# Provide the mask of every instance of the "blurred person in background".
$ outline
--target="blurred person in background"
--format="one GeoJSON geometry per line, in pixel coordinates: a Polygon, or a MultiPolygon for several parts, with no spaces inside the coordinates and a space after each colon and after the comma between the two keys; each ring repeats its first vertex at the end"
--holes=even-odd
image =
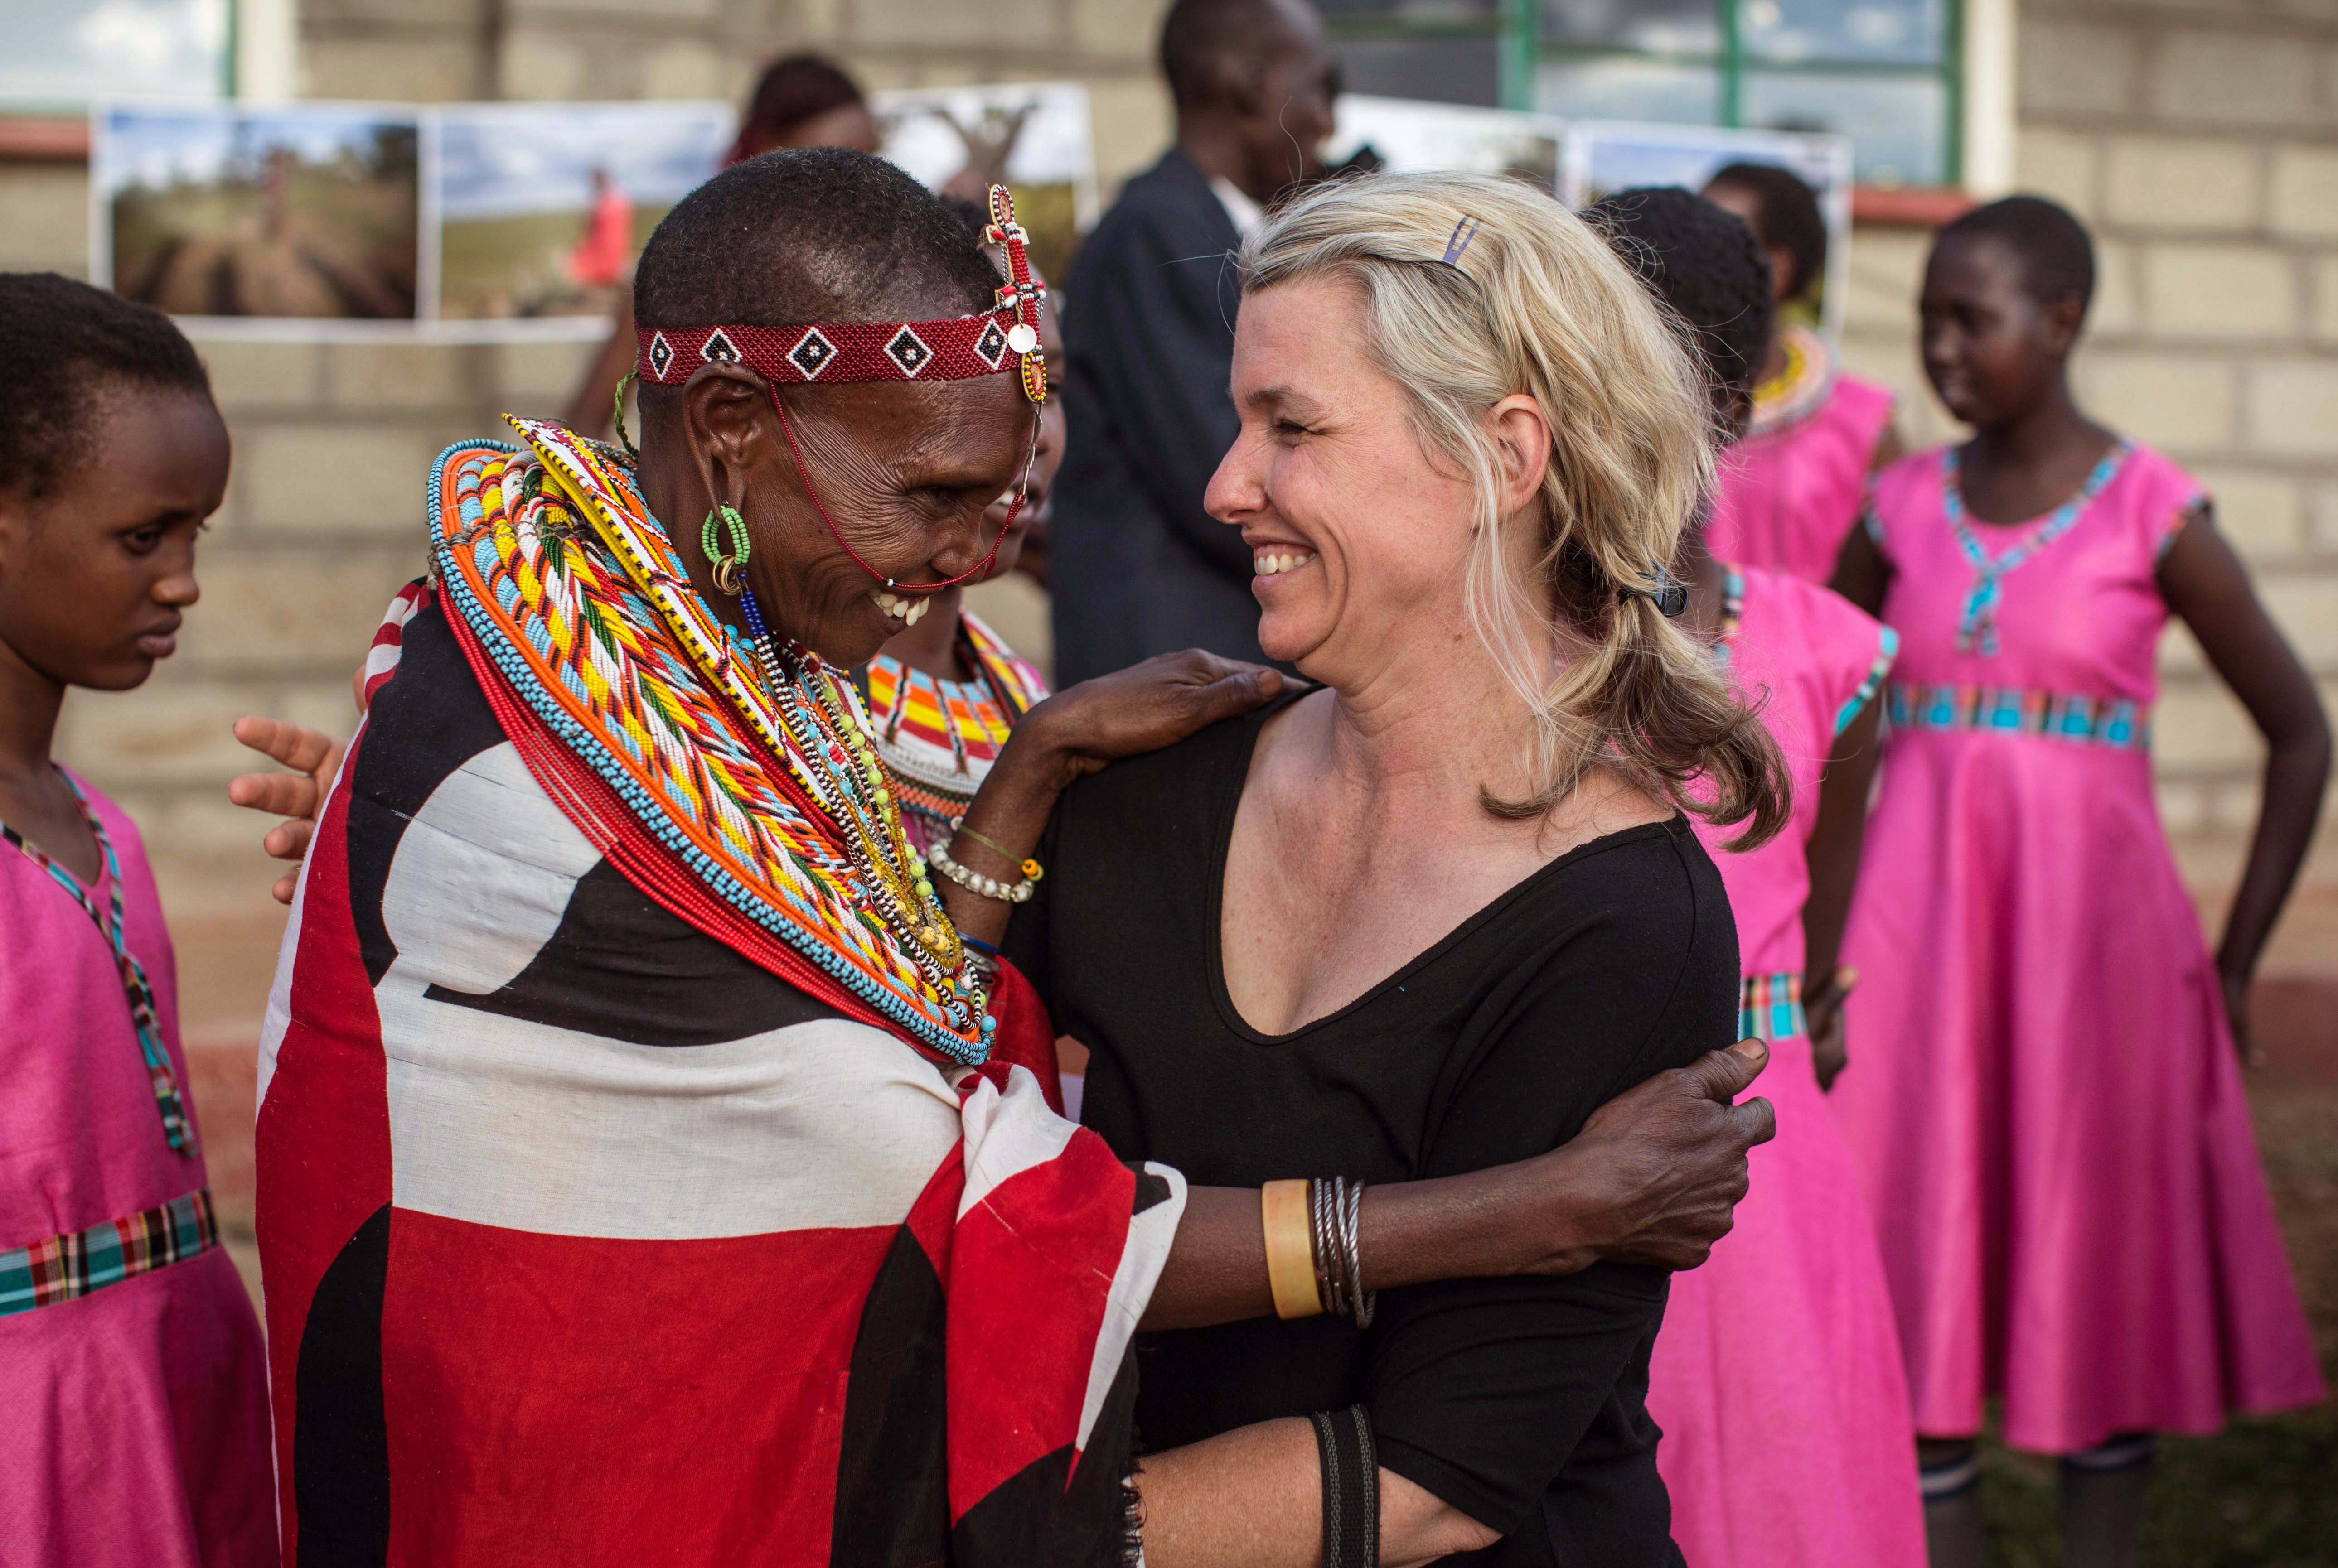
{"type": "Polygon", "coordinates": [[[1177,0],[1164,23],[1159,56],[1176,108],[1176,144],[1151,169],[1134,178],[1084,245],[1069,285],[1066,318],[1072,431],[1050,537],[1056,679],[1066,685],[1189,645],[1246,660],[1260,660],[1252,551],[1203,509],[1203,490],[1239,426],[1229,396],[1237,289],[1227,259],[1282,191],[1321,173],[1317,151],[1332,132],[1336,68],[1317,15],[1302,0],[1177,0]]]}
{"type": "MultiPolygon", "coordinates": [[[[1737,925],[1742,1035],[1762,1037],[1774,1054],[1763,1084],[1777,1109],[1778,1136],[1758,1152],[1734,1227],[1702,1268],[1675,1277],[1650,1366],[1649,1410],[1665,1433],[1657,1461],[1673,1502],[1673,1537],[1695,1568],[1924,1568],[1926,1547],[1917,1481],[1909,1465],[1910,1407],[1891,1295],[1851,1154],[1822,1095],[1846,1061],[1839,995],[1812,994],[1804,975],[1831,973],[1862,856],[1864,817],[1878,750],[1879,692],[1897,647],[1893,632],[1823,587],[1785,573],[1715,558],[1695,523],[1685,532],[1675,566],[1688,591],[1682,628],[1710,648],[1782,748],[1792,785],[1788,829],[1761,846],[1730,853],[1729,834],[1704,822],[1696,827],[1720,873],[1737,925]]],[[[1584,212],[1694,336],[1724,438],[1744,431],[1772,329],[1772,268],[1754,235],[1734,214],[1678,188],[1624,190],[1584,212]]]]}
{"type": "Polygon", "coordinates": [[[1702,194],[1747,222],[1767,255],[1775,314],[1748,432],[1722,462],[1708,535],[1715,557],[1825,584],[1857,518],[1868,475],[1901,456],[1891,389],[1844,373],[1835,349],[1791,309],[1814,303],[1826,274],[1827,225],[1812,191],[1793,171],[1773,164],[1742,162],[1725,166],[1709,180],[1702,194]]]}
{"type": "Polygon", "coordinates": [[[605,167],[595,165],[590,175],[594,199],[585,224],[565,260],[565,271],[573,283],[595,291],[611,288],[619,281],[633,255],[634,206],[624,191],[615,185],[605,167]]]}
{"type": "Polygon", "coordinates": [[[2299,1408],[2327,1392],[2260,1165],[2244,1082],[2250,978],[2312,839],[2330,772],[2331,734],[2313,681],[2261,603],[2199,481],[2155,449],[2095,422],[2076,400],[2067,375],[2097,279],[2094,247],[2083,224],[2052,201],[2016,195],[1969,211],[1936,236],[1919,300],[1920,353],[1932,388],[1972,438],[1909,456],[1876,475],[1864,519],[1844,547],[1837,588],[1897,630],[1903,648],[1886,693],[1891,731],[1842,951],[1864,979],[1845,1004],[1853,1035],[1873,1044],[1832,1098],[1872,1204],[1906,1355],[1934,1568],[1977,1568],[1988,1559],[1977,1438],[1991,1408],[2009,1446],[2060,1456],[2063,1561],[2072,1568],[2134,1568],[2159,1432],[2215,1432],[2226,1413],[2299,1408]],[[2257,826],[2221,940],[2211,956],[2156,807],[2149,739],[2162,632],[2177,615],[2266,742],[2257,826]]]}
{"type": "MultiPolygon", "coordinates": [[[[743,113],[739,132],[724,160],[725,168],[779,148],[842,147],[874,153],[879,145],[879,130],[860,86],[841,68],[816,55],[802,53],[778,59],[764,71],[743,113]]],[[[563,416],[563,422],[580,436],[606,440],[613,433],[621,381],[633,366],[638,348],[630,289],[620,294],[617,317],[611,336],[584,375],[563,416]]],[[[629,206],[625,217],[625,255],[604,282],[613,282],[631,259],[632,226],[629,206]]],[[[603,172],[595,171],[595,195],[606,188],[603,172]]],[[[596,204],[594,232],[598,233],[600,209],[596,204]]]]}

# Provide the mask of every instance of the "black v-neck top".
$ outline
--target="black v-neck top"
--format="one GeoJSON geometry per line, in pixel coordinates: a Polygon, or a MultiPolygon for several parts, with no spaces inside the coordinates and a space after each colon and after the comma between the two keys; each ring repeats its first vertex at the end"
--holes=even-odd
{"type": "MultiPolygon", "coordinates": [[[[1271,1179],[1341,1173],[1378,1183],[1467,1171],[1543,1153],[1571,1138],[1601,1103],[1652,1074],[1731,1042],[1738,1011],[1736,932],[1717,871],[1682,818],[1607,835],[1550,862],[1347,1007],[1282,1036],[1263,1036],[1243,1021],[1223,986],[1219,938],[1223,874],[1237,806],[1260,728],[1289,698],[1154,754],[1117,763],[1066,792],[1037,852],[1048,873],[1013,919],[1004,950],[1046,999],[1056,1028],[1091,1048],[1082,1117],[1125,1159],[1163,1160],[1202,1185],[1253,1186],[1271,1179]]],[[[1343,1319],[1265,1320],[1140,1337],[1138,1429],[1146,1447],[1164,1450],[1260,1420],[1366,1404],[1383,1464],[1507,1537],[1469,1563],[1629,1567],[1677,1562],[1644,1394],[1668,1275],[1610,1262],[1567,1278],[1451,1281],[1382,1293],[1369,1333],[1343,1319]]]]}

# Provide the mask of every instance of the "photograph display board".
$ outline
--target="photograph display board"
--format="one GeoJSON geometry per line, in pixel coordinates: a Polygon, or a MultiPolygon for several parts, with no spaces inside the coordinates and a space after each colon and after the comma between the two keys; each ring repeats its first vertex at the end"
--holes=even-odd
{"type": "Polygon", "coordinates": [[[269,319],[412,326],[429,318],[433,245],[423,167],[424,122],[419,113],[404,107],[329,103],[254,109],[223,104],[100,109],[93,115],[91,164],[93,274],[99,282],[177,315],[237,320],[269,319]]]}
{"type": "MultiPolygon", "coordinates": [[[[206,335],[302,339],[402,338],[455,342],[602,337],[650,234],[670,207],[722,168],[737,123],[732,107],[721,103],[496,103],[396,107],[309,101],[268,108],[224,102],[103,103],[92,110],[91,249],[93,281],[193,320],[206,335]]],[[[1073,83],[879,93],[872,100],[888,156],[931,188],[978,201],[995,179],[1013,189],[1036,266],[1060,280],[1099,208],[1086,89],[1073,83]]]]}
{"type": "Polygon", "coordinates": [[[1080,238],[1097,220],[1099,204],[1087,91],[1078,83],[1041,83],[877,92],[869,99],[883,139],[880,152],[931,189],[981,202],[990,183],[1006,183],[1014,196],[1018,220],[1028,232],[1031,261],[1045,277],[1061,283],[1067,276],[1080,238]]]}
{"type": "Polygon", "coordinates": [[[1555,193],[1558,185],[1565,122],[1546,115],[1347,93],[1335,105],[1336,129],[1324,160],[1331,167],[1353,166],[1402,172],[1437,171],[1515,176],[1555,193]]]}
{"type": "Polygon", "coordinates": [[[439,320],[473,321],[589,318],[600,325],[614,314],[649,234],[675,202],[720,170],[734,133],[734,113],[722,103],[460,104],[436,112],[439,320]]]}
{"type": "Polygon", "coordinates": [[[1828,268],[1817,299],[1818,328],[1832,338],[1839,338],[1848,295],[1852,172],[1852,142],[1841,135],[1616,122],[1576,121],[1566,123],[1559,194],[1577,209],[1616,190],[1652,185],[1699,190],[1720,168],[1740,162],[1783,165],[1813,188],[1829,229],[1828,268]]]}

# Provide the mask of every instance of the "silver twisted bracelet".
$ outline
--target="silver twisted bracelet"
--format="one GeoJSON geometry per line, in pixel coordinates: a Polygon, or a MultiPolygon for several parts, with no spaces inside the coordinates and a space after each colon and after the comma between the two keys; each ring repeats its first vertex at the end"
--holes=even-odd
{"type": "Polygon", "coordinates": [[[1013,884],[1007,884],[964,867],[950,858],[943,843],[938,839],[927,851],[926,859],[932,867],[953,882],[980,896],[1001,901],[1018,904],[1028,900],[1035,891],[1036,880],[1028,877],[1013,884]]]}
{"type": "Polygon", "coordinates": [[[1360,1253],[1361,1200],[1365,1183],[1339,1176],[1310,1181],[1311,1241],[1320,1301],[1328,1314],[1352,1316],[1359,1328],[1370,1328],[1376,1303],[1376,1293],[1362,1289],[1360,1253]]]}

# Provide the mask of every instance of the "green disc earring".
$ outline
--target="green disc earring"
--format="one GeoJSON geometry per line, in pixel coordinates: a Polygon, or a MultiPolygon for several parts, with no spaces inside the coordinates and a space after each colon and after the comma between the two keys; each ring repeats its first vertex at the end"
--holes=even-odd
{"type": "Polygon", "coordinates": [[[741,513],[727,505],[720,505],[707,514],[702,528],[702,545],[716,583],[722,592],[735,597],[742,591],[739,574],[748,563],[752,544],[741,513]],[[718,546],[715,521],[719,512],[729,549],[727,554],[718,546]]]}

